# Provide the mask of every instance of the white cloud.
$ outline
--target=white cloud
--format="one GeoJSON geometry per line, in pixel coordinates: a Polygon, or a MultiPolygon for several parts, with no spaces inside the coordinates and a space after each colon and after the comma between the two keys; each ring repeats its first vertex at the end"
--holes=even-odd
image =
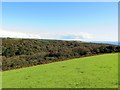
{"type": "Polygon", "coordinates": [[[32,34],[27,33],[17,32],[5,30],[0,30],[0,37],[4,37],[17,38],[36,38],[40,39],[40,36],[32,34]]]}
{"type": "Polygon", "coordinates": [[[29,38],[33,39],[31,38],[36,39],[52,39],[67,40],[86,40],[87,39],[88,40],[92,38],[93,36],[90,34],[86,32],[71,32],[67,33],[65,32],[58,33],[44,32],[38,32],[37,34],[33,34],[32,32],[32,34],[28,33],[16,32],[5,30],[0,30],[0,37],[4,37],[19,38],[29,38]]]}
{"type": "Polygon", "coordinates": [[[57,33],[42,33],[38,34],[40,35],[42,39],[54,39],[67,40],[88,40],[93,38],[93,35],[89,34],[91,33],[83,32],[68,32],[70,33],[63,32],[59,33],[61,32],[57,33]]]}

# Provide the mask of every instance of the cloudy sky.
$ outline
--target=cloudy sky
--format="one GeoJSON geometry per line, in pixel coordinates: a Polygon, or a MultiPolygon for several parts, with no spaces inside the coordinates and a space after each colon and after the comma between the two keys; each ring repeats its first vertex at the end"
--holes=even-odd
{"type": "Polygon", "coordinates": [[[46,39],[53,39],[72,40],[92,41],[117,41],[118,39],[118,3],[116,2],[4,2],[2,5],[2,28],[1,32],[6,35],[13,35],[17,34],[22,36],[23,33],[25,38],[25,34],[31,36],[32,38],[32,35],[39,38],[46,39]]]}

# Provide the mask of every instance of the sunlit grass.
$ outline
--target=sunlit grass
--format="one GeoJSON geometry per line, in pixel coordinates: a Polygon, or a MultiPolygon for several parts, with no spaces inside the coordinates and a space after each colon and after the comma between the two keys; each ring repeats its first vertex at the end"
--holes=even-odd
{"type": "Polygon", "coordinates": [[[117,53],[115,54],[107,54],[94,56],[82,58],[78,58],[65,61],[52,63],[48,64],[31,67],[20,69],[8,71],[3,72],[3,88],[117,88],[118,86],[118,55],[117,53]]]}

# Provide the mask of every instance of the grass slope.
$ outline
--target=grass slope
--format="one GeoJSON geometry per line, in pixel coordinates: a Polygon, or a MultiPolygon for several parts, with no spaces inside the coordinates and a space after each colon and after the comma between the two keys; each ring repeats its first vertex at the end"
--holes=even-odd
{"type": "Polygon", "coordinates": [[[2,72],[0,72],[0,90],[2,89],[2,72]]]}
{"type": "Polygon", "coordinates": [[[3,88],[117,88],[118,84],[118,55],[117,53],[115,54],[107,54],[94,56],[82,58],[78,58],[70,60],[59,62],[52,63],[48,64],[31,67],[14,70],[8,71],[3,72],[3,88]]]}

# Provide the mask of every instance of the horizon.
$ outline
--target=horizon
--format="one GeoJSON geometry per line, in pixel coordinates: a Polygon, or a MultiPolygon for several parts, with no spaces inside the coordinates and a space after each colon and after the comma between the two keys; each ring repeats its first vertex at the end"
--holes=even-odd
{"type": "Polygon", "coordinates": [[[13,33],[13,38],[16,33],[17,33],[19,37],[25,36],[23,37],[25,38],[29,38],[29,36],[33,38],[44,39],[51,39],[66,40],[70,40],[89,41],[118,41],[118,22],[117,24],[118,16],[118,6],[117,2],[75,2],[48,2],[3,2],[2,4],[3,10],[3,14],[2,12],[3,17],[2,22],[3,20],[3,27],[1,31],[5,31],[9,33],[6,34],[8,36],[13,33]]]}

